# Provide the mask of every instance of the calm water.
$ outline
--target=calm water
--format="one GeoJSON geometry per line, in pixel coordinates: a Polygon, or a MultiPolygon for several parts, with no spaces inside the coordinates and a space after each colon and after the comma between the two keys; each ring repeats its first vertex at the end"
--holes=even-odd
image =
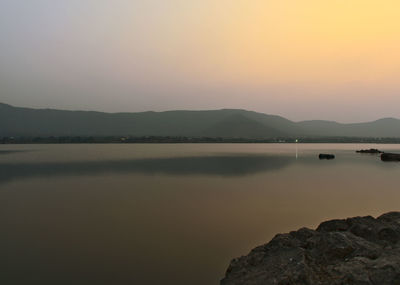
{"type": "Polygon", "coordinates": [[[303,226],[314,227],[322,220],[359,215],[378,215],[387,211],[400,210],[400,163],[384,163],[375,155],[361,155],[353,152],[357,149],[375,147],[383,150],[400,152],[400,145],[318,144],[299,144],[296,159],[296,146],[292,144],[202,144],[119,145],[0,145],[0,284],[114,284],[218,284],[232,258],[246,254],[251,248],[268,241],[277,233],[290,231],[303,226]],[[321,152],[336,153],[336,160],[320,161],[316,156],[321,152]]]}

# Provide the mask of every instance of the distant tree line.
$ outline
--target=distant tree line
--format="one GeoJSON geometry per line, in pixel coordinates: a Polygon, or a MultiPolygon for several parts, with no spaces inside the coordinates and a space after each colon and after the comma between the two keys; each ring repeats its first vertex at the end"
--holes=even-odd
{"type": "Polygon", "coordinates": [[[297,139],[298,143],[375,143],[396,144],[400,143],[400,138],[379,138],[341,137],[314,137],[286,138],[257,139],[241,138],[204,137],[167,136],[143,136],[139,137],[129,136],[106,136],[102,137],[96,136],[51,136],[47,137],[4,137],[0,138],[0,144],[81,144],[99,143],[103,144],[108,143],[295,143],[297,139]]]}

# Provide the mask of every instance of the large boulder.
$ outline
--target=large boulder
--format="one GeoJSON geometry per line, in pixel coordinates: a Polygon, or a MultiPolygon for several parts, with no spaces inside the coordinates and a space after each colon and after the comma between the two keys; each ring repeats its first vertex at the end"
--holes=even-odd
{"type": "Polygon", "coordinates": [[[357,285],[380,284],[400,284],[400,212],[390,212],[375,219],[371,216],[350,218],[342,220],[333,220],[321,223],[316,230],[305,228],[285,234],[278,234],[268,243],[252,250],[248,255],[233,260],[227,269],[225,278],[221,281],[221,285],[261,285],[278,284],[282,285],[317,284],[321,285],[336,284],[353,284],[357,285]]]}

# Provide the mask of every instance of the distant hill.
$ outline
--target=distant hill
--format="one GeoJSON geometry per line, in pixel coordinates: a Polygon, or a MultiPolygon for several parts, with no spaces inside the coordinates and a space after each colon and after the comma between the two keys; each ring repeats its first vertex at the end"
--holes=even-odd
{"type": "Polygon", "coordinates": [[[321,121],[317,120],[313,121],[305,121],[297,123],[297,124],[305,133],[310,135],[325,136],[332,136],[355,137],[400,137],[400,120],[392,118],[384,118],[371,122],[361,123],[345,124],[341,124],[336,122],[328,121],[321,121]]]}
{"type": "Polygon", "coordinates": [[[294,123],[281,117],[255,113],[243,110],[232,110],[228,109],[207,111],[176,111],[129,113],[107,113],[83,111],[67,111],[48,109],[34,109],[14,107],[6,104],[0,104],[0,136],[70,136],[74,135],[85,136],[104,136],[108,135],[135,136],[197,136],[230,137],[267,138],[281,136],[289,136],[292,132],[292,128],[296,128],[294,123]]]}
{"type": "Polygon", "coordinates": [[[0,137],[11,136],[173,136],[239,138],[276,138],[308,136],[388,137],[400,137],[400,120],[391,118],[378,120],[373,122],[354,124],[342,124],[326,121],[312,121],[294,122],[279,116],[272,115],[237,109],[228,109],[204,111],[177,111],[155,112],[125,113],[109,113],[86,111],[69,111],[49,109],[35,109],[14,107],[10,105],[0,103],[0,137]]]}

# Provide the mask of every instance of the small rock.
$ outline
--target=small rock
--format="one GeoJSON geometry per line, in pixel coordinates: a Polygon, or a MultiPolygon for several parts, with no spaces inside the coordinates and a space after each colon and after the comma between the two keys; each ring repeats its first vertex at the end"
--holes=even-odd
{"type": "Polygon", "coordinates": [[[334,159],[335,157],[335,155],[331,154],[319,154],[319,159],[334,159]]]}
{"type": "Polygon", "coordinates": [[[390,153],[384,153],[382,154],[381,155],[381,160],[384,161],[400,161],[400,154],[390,153]]]}
{"type": "Polygon", "coordinates": [[[381,150],[370,148],[372,149],[358,150],[355,152],[359,153],[363,153],[374,154],[378,154],[383,153],[383,151],[379,151],[381,150]]]}

